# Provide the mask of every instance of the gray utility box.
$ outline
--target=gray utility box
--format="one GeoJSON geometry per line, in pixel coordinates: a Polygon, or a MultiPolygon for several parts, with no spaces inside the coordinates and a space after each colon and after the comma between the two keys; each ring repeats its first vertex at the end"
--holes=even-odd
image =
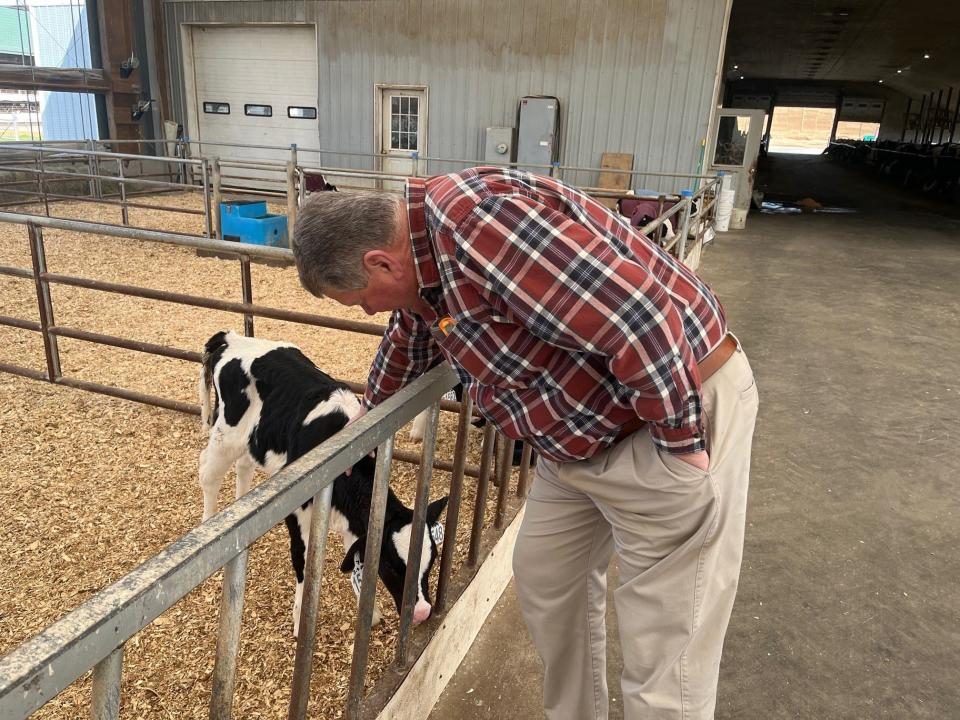
{"type": "Polygon", "coordinates": [[[559,99],[551,96],[528,96],[521,98],[518,113],[517,163],[520,169],[542,174],[550,174],[548,169],[524,166],[524,164],[537,165],[550,165],[559,158],[559,126],[560,118],[559,99]]]}
{"type": "Polygon", "coordinates": [[[485,133],[485,148],[483,158],[485,163],[491,165],[506,165],[514,161],[515,157],[516,135],[516,129],[512,127],[487,127],[485,133]]]}

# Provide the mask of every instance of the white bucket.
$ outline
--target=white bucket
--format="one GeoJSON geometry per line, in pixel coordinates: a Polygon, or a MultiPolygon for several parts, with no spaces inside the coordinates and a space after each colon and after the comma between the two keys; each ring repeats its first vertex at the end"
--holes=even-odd
{"type": "Polygon", "coordinates": [[[718,232],[725,232],[729,230],[730,220],[732,214],[735,195],[735,190],[731,189],[729,190],[721,190],[717,202],[717,210],[715,223],[715,227],[718,232]]]}

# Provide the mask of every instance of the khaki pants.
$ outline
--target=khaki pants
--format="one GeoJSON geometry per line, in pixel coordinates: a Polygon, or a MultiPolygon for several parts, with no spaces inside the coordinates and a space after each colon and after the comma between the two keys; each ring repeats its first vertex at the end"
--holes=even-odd
{"type": "Polygon", "coordinates": [[[759,398],[750,365],[740,348],[703,386],[710,460],[708,473],[656,450],[648,431],[642,429],[613,447],[585,461],[560,463],[539,459],[513,559],[516,587],[523,613],[545,668],[544,703],[547,718],[578,720],[607,719],[605,644],[606,569],[616,549],[621,584],[614,592],[624,666],[622,684],[625,717],[629,720],[664,719],[700,720],[713,717],[722,645],[735,597],[742,555],[751,446],[759,398]]]}

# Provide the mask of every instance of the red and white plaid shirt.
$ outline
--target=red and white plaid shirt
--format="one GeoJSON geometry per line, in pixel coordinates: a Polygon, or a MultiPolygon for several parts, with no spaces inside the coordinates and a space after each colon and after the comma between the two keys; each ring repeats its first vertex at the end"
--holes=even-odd
{"type": "Polygon", "coordinates": [[[528,441],[545,457],[563,462],[583,459],[614,443],[621,427],[638,416],[647,421],[655,443],[669,453],[688,453],[706,449],[697,362],[718,344],[727,332],[724,311],[712,291],[679,261],[631,228],[625,220],[579,191],[553,179],[499,168],[480,167],[449,175],[408,180],[406,194],[410,233],[421,295],[433,313],[394,312],[371,369],[365,401],[375,406],[444,357],[458,372],[479,412],[507,436],[528,441]],[[454,321],[444,334],[436,323],[447,315],[454,321]]]}

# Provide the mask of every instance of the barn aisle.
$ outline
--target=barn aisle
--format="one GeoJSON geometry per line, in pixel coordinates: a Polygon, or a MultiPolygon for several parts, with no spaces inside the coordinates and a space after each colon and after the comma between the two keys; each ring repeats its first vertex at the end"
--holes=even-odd
{"type": "MultiPolygon", "coordinates": [[[[960,431],[960,382],[956,373],[960,347],[960,325],[957,321],[957,279],[960,275],[960,222],[956,212],[819,158],[774,156],[766,189],[796,199],[816,192],[818,201],[858,209],[848,214],[751,215],[746,231],[723,233],[705,256],[704,276],[718,291],[753,363],[761,394],[741,588],[727,639],[716,717],[720,719],[785,718],[941,718],[954,716],[960,700],[953,659],[956,652],[956,599],[960,594],[960,496],[954,483],[960,469],[955,443],[960,431]]],[[[540,663],[527,637],[511,586],[506,592],[431,716],[434,720],[540,717],[540,663]]],[[[620,718],[617,649],[610,648],[611,718],[620,718]]]]}

